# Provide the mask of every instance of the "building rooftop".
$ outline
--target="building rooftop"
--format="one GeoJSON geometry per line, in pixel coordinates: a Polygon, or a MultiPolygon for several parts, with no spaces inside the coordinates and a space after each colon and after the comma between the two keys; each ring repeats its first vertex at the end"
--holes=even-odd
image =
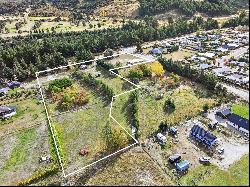
{"type": "Polygon", "coordinates": [[[240,116],[235,114],[231,114],[228,118],[229,121],[234,124],[238,125],[238,126],[243,128],[247,130],[249,130],[249,120],[244,118],[240,116]]]}

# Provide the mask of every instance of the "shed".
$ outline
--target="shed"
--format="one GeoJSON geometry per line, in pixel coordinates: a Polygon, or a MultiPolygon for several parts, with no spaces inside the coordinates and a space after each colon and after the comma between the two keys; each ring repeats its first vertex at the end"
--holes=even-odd
{"type": "Polygon", "coordinates": [[[177,170],[183,172],[181,171],[185,171],[189,169],[190,163],[186,160],[184,160],[176,164],[176,168],[177,170]]]}
{"type": "Polygon", "coordinates": [[[162,52],[159,48],[155,48],[150,51],[152,54],[157,54],[155,55],[159,54],[162,54],[162,52]]]}
{"type": "Polygon", "coordinates": [[[0,106],[0,117],[6,119],[7,119],[15,115],[16,113],[16,107],[12,106],[0,106]]]}
{"type": "Polygon", "coordinates": [[[7,86],[12,89],[18,87],[20,87],[21,83],[16,81],[11,81],[13,82],[9,82],[8,81],[7,86]]]}
{"type": "Polygon", "coordinates": [[[1,88],[0,91],[0,96],[2,96],[6,94],[7,94],[10,89],[7,87],[5,88],[1,88]]]}

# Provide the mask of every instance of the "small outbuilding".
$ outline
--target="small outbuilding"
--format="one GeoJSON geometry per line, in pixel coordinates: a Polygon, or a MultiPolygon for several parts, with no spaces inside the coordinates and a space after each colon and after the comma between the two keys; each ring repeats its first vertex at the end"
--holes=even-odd
{"type": "Polygon", "coordinates": [[[150,51],[150,52],[155,55],[159,55],[162,54],[162,50],[159,49],[159,48],[155,48],[150,51]]]}
{"type": "Polygon", "coordinates": [[[177,171],[182,172],[187,171],[189,169],[190,165],[190,163],[186,160],[184,160],[176,164],[176,167],[177,171]]]}
{"type": "Polygon", "coordinates": [[[9,82],[8,81],[7,86],[12,89],[19,87],[20,87],[21,83],[16,81],[11,81],[13,82],[9,82]]]}
{"type": "Polygon", "coordinates": [[[3,96],[7,94],[10,89],[7,87],[5,88],[1,88],[0,91],[0,96],[3,96]]]}
{"type": "Polygon", "coordinates": [[[0,117],[4,119],[8,119],[15,115],[16,115],[16,107],[12,106],[0,106],[0,117]]]}

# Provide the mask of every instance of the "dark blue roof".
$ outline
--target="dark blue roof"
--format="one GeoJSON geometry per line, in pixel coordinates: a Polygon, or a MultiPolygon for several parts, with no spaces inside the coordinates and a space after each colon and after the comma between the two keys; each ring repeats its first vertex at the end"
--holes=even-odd
{"type": "Polygon", "coordinates": [[[202,142],[206,145],[209,146],[210,146],[214,143],[217,138],[217,137],[212,134],[211,133],[207,131],[203,128],[197,125],[194,125],[191,130],[191,136],[193,136],[197,141],[202,142]]]}
{"type": "Polygon", "coordinates": [[[5,93],[9,91],[10,89],[8,87],[0,89],[0,93],[5,93]]]}
{"type": "Polygon", "coordinates": [[[20,85],[22,83],[15,81],[11,81],[13,82],[8,82],[7,85],[9,87],[17,85],[20,85]]]}
{"type": "Polygon", "coordinates": [[[228,120],[233,123],[239,126],[240,127],[245,128],[243,129],[249,130],[249,120],[244,118],[240,116],[235,114],[231,114],[230,116],[229,114],[228,120]]]}
{"type": "Polygon", "coordinates": [[[183,171],[189,168],[190,163],[186,160],[185,160],[183,161],[182,161],[176,164],[176,168],[180,171],[183,171]]]}
{"type": "Polygon", "coordinates": [[[155,48],[150,51],[154,54],[161,54],[162,52],[159,48],[155,48]]]}

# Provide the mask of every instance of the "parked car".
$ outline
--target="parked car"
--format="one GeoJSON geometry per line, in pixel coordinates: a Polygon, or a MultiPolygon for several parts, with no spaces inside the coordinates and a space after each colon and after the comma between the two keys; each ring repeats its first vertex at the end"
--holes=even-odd
{"type": "Polygon", "coordinates": [[[211,162],[211,158],[209,157],[207,157],[203,156],[205,157],[200,157],[199,159],[200,163],[205,164],[210,164],[211,162]]]}
{"type": "Polygon", "coordinates": [[[172,164],[180,162],[181,158],[181,155],[177,154],[175,155],[173,155],[169,157],[168,161],[171,165],[172,164]]]}
{"type": "Polygon", "coordinates": [[[224,148],[219,148],[218,151],[218,153],[222,155],[223,153],[224,155],[224,148]]]}
{"type": "Polygon", "coordinates": [[[190,166],[190,164],[187,160],[183,160],[183,161],[176,163],[176,166],[177,172],[187,172],[190,166]]]}
{"type": "Polygon", "coordinates": [[[170,134],[174,136],[177,135],[178,131],[177,128],[173,127],[170,127],[169,132],[170,134]]]}
{"type": "Polygon", "coordinates": [[[80,66],[81,71],[82,70],[86,70],[87,69],[87,65],[84,65],[84,64],[80,66]]]}
{"type": "Polygon", "coordinates": [[[159,144],[164,145],[166,144],[166,139],[167,141],[166,137],[166,135],[165,137],[162,133],[158,133],[156,136],[157,140],[158,140],[159,144]]]}

